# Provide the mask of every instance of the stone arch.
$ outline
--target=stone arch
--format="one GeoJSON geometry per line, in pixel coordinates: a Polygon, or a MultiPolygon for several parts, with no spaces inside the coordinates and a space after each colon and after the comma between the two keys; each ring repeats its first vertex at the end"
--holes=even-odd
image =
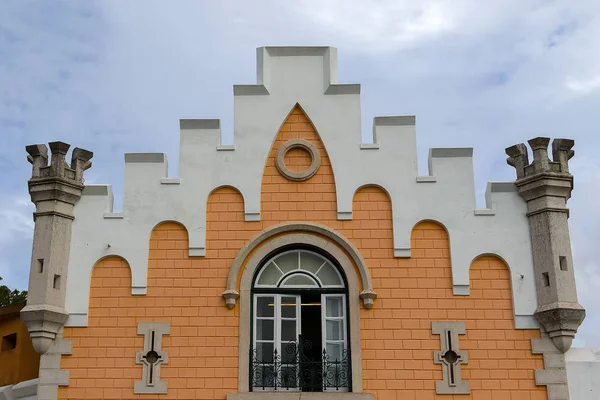
{"type": "Polygon", "coordinates": [[[345,238],[328,227],[312,223],[284,223],[270,228],[257,235],[239,252],[230,269],[227,284],[227,290],[222,294],[229,308],[233,308],[238,297],[240,301],[239,318],[240,327],[239,341],[238,392],[243,393],[249,391],[249,361],[250,335],[246,334],[251,328],[251,313],[250,304],[253,279],[262,261],[277,249],[296,244],[312,246],[323,250],[338,262],[346,277],[349,310],[348,323],[350,331],[350,343],[353,392],[362,392],[362,363],[360,333],[360,309],[361,299],[366,309],[371,308],[376,295],[372,288],[371,278],[366,264],[356,248],[345,238]],[[240,293],[236,290],[239,277],[240,293]]]}
{"type": "MultiPolygon", "coordinates": [[[[235,307],[235,303],[239,295],[237,284],[242,270],[246,273],[248,264],[248,257],[260,247],[266,248],[270,246],[270,251],[281,246],[268,241],[274,237],[297,232],[323,236],[330,240],[318,243],[324,250],[333,249],[332,242],[345,252],[359,273],[359,282],[362,289],[360,296],[366,308],[370,309],[376,296],[373,289],[371,276],[367,264],[357,248],[347,239],[334,230],[326,226],[314,223],[290,222],[292,223],[284,223],[270,227],[252,238],[239,252],[233,261],[228,276],[226,290],[223,294],[227,305],[231,309],[235,307]]],[[[345,271],[347,276],[355,274],[355,271],[345,271]]],[[[241,279],[240,284],[243,290],[241,279]]]]}

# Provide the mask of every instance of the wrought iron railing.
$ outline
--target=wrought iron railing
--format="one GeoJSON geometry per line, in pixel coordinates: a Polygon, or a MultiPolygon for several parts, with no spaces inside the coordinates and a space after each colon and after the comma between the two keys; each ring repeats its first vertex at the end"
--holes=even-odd
{"type": "Polygon", "coordinates": [[[260,344],[250,350],[251,361],[250,382],[253,391],[267,390],[317,392],[324,391],[350,391],[349,353],[345,348],[342,352],[341,357],[331,357],[325,349],[315,354],[312,348],[312,342],[305,340],[300,340],[296,342],[290,342],[285,344],[279,353],[276,348],[272,353],[260,344]]]}

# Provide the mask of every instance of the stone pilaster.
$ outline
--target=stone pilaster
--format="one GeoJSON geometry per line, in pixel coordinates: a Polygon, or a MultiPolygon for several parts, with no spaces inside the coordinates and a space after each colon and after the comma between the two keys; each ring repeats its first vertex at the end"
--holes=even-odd
{"type": "Polygon", "coordinates": [[[508,164],[516,168],[517,176],[516,185],[520,194],[527,203],[537,293],[538,305],[535,315],[558,350],[563,353],[568,350],[577,331],[585,316],[585,310],[578,302],[575,281],[568,224],[569,211],[566,205],[573,188],[573,176],[569,173],[568,160],[574,155],[573,146],[575,141],[567,139],[555,139],[552,144],[552,161],[548,155],[549,138],[539,137],[528,142],[533,151],[534,161],[530,164],[525,144],[518,144],[506,149],[508,164]]]}
{"type": "Polygon", "coordinates": [[[35,350],[42,354],[50,348],[67,319],[68,315],[65,309],[65,303],[67,268],[70,249],[71,233],[74,206],[81,196],[83,188],[83,172],[91,166],[92,152],[77,148],[73,150],[71,164],[67,165],[66,158],[69,145],[62,142],[53,142],[49,144],[52,153],[50,164],[46,145],[31,145],[26,147],[29,162],[33,165],[32,176],[28,183],[31,200],[36,206],[34,217],[35,223],[27,305],[21,310],[21,316],[28,328],[35,350]]]}

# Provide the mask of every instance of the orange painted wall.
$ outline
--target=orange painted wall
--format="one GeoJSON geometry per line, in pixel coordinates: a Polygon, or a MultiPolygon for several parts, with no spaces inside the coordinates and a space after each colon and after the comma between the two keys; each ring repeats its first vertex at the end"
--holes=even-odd
{"type": "Polygon", "coordinates": [[[0,343],[0,387],[8,385],[11,385],[38,377],[39,365],[40,357],[33,347],[27,327],[21,318],[19,313],[25,304],[19,304],[2,307],[0,309],[0,342],[6,336],[16,334],[16,347],[10,349],[4,346],[4,343],[0,343]]]}
{"type": "MultiPolygon", "coordinates": [[[[491,258],[476,260],[471,271],[471,297],[452,296],[448,239],[443,228],[431,222],[420,223],[412,233],[413,258],[408,259],[393,258],[391,204],[386,193],[375,187],[362,188],[355,195],[353,221],[337,221],[334,178],[327,153],[313,126],[300,108],[296,106],[282,126],[267,160],[263,177],[260,222],[244,222],[242,196],[232,188],[219,188],[208,199],[206,257],[187,257],[187,231],[175,223],[163,223],[153,231],[150,240],[148,291],[146,296],[130,296],[130,273],[126,262],[115,258],[101,260],[93,271],[88,328],[65,328],[65,337],[73,340],[73,355],[63,357],[62,368],[71,370],[70,386],[59,390],[62,399],[131,399],[138,398],[221,399],[237,389],[238,309],[228,310],[221,295],[225,289],[228,270],[234,257],[246,241],[267,227],[286,221],[315,221],[330,226],[351,240],[360,250],[370,269],[378,297],[372,310],[361,309],[361,324],[364,390],[375,394],[378,399],[435,399],[434,381],[441,378],[441,366],[433,364],[433,351],[440,349],[439,336],[431,335],[431,320],[467,321],[467,335],[460,337],[461,348],[469,351],[469,364],[463,367],[463,378],[471,380],[472,394],[454,399],[546,399],[546,388],[534,386],[533,369],[542,367],[541,356],[531,355],[529,337],[538,337],[539,331],[514,330],[509,273],[501,261],[491,258]],[[141,379],[141,366],[135,364],[135,352],[142,349],[143,338],[135,333],[139,321],[167,321],[171,323],[171,334],[163,338],[163,349],[169,352],[169,364],[162,367],[161,378],[169,381],[169,394],[133,396],[133,381],[141,379]],[[316,175],[306,182],[291,182],[282,177],[275,168],[275,155],[279,145],[294,137],[311,141],[321,151],[322,165],[316,175]]],[[[285,158],[291,169],[300,170],[310,162],[300,151],[293,151],[285,158]]],[[[438,396],[448,400],[454,396],[438,396]]]]}

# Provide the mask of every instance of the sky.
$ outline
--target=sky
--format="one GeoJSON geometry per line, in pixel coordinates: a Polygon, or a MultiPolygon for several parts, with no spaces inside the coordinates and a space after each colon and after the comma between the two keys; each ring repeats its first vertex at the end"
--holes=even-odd
{"type": "Polygon", "coordinates": [[[94,152],[93,169],[86,171],[86,183],[111,183],[115,194],[115,212],[121,204],[125,152],[165,152],[170,160],[169,176],[177,176],[179,118],[220,118],[224,143],[232,143],[233,84],[255,84],[255,47],[270,45],[325,45],[338,47],[339,83],[361,83],[363,141],[371,142],[372,117],[383,115],[416,115],[420,174],[427,174],[427,154],[430,147],[473,147],[478,206],[483,207],[486,181],[514,181],[515,171],[505,163],[504,148],[538,136],[575,138],[575,157],[569,162],[576,186],[569,204],[571,210],[570,227],[579,300],[588,312],[574,343],[574,347],[600,347],[600,257],[597,247],[600,242],[600,156],[600,2],[596,0],[451,0],[445,1],[375,0],[211,2],[185,1],[57,1],[1,0],[0,5],[0,249],[0,275],[9,287],[26,289],[30,262],[34,209],[28,197],[27,182],[32,170],[26,159],[25,145],[60,140],[94,152]]]}

